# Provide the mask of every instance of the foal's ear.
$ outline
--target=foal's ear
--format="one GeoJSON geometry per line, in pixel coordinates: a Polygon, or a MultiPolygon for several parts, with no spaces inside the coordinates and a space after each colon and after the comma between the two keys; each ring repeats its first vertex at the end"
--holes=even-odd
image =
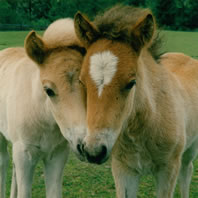
{"type": "Polygon", "coordinates": [[[79,12],[76,13],[74,20],[75,31],[77,36],[82,43],[86,48],[94,41],[96,40],[99,34],[95,26],[84,16],[79,12]]]}
{"type": "Polygon", "coordinates": [[[44,60],[46,52],[46,48],[44,43],[41,37],[38,35],[33,31],[31,31],[27,36],[25,40],[25,49],[28,56],[34,61],[39,64],[42,64],[44,60]]]}
{"type": "Polygon", "coordinates": [[[153,16],[150,10],[145,10],[145,11],[143,14],[143,15],[132,28],[131,34],[132,40],[132,45],[134,49],[135,49],[138,54],[142,48],[146,45],[149,45],[151,42],[154,34],[155,28],[155,21],[153,16]]]}

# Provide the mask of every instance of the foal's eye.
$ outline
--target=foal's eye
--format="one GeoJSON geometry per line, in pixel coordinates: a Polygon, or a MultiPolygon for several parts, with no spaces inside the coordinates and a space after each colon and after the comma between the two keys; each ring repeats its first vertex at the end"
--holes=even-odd
{"type": "Polygon", "coordinates": [[[131,80],[125,87],[126,90],[130,90],[136,83],[136,82],[135,78],[134,80],[131,80]]]}
{"type": "Polygon", "coordinates": [[[56,95],[52,89],[45,87],[44,88],[44,89],[46,93],[49,97],[54,97],[56,95]]]}
{"type": "Polygon", "coordinates": [[[84,83],[79,79],[79,84],[83,85],[84,87],[84,83]]]}

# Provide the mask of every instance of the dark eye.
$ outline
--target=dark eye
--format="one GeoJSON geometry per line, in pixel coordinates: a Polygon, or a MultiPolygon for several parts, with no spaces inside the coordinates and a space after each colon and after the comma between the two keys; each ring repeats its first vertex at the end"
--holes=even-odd
{"type": "Polygon", "coordinates": [[[79,79],[79,84],[83,85],[84,87],[84,83],[79,79]]]}
{"type": "Polygon", "coordinates": [[[131,81],[127,84],[125,88],[126,90],[130,90],[136,83],[136,80],[133,80],[131,81]]]}
{"type": "Polygon", "coordinates": [[[56,95],[52,89],[45,87],[44,88],[45,91],[49,97],[54,97],[56,95]]]}

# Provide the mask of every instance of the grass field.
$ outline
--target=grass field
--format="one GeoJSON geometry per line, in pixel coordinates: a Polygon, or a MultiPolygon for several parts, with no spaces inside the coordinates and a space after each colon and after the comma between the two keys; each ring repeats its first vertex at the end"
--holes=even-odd
{"type": "MultiPolygon", "coordinates": [[[[110,161],[104,164],[99,166],[85,163],[81,162],[71,153],[69,160],[65,168],[64,174],[63,185],[63,198],[111,198],[115,197],[115,188],[112,176],[111,171],[110,161]]],[[[163,31],[162,33],[164,38],[163,47],[162,49],[165,51],[174,52],[183,52],[193,57],[198,58],[198,32],[183,32],[163,31]]],[[[13,46],[23,46],[25,36],[27,35],[27,32],[0,32],[0,49],[2,49],[13,46]]],[[[42,163],[39,163],[35,174],[33,186],[33,198],[45,198],[45,190],[43,176],[42,163]]],[[[138,198],[151,198],[155,197],[155,186],[152,177],[143,177],[141,183],[138,198]]],[[[194,164],[194,173],[191,185],[190,198],[198,198],[198,159],[194,164]]],[[[10,163],[8,175],[7,186],[7,197],[9,197],[9,193],[11,180],[11,163],[10,163]]],[[[176,190],[174,198],[179,198],[178,189],[176,190]]]]}

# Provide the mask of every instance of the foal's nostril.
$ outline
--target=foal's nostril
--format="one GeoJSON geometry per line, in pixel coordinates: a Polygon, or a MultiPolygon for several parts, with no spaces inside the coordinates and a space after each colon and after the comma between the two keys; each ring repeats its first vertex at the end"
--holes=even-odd
{"type": "Polygon", "coordinates": [[[87,160],[91,163],[101,164],[105,162],[107,159],[106,157],[107,153],[107,147],[103,145],[101,148],[100,153],[99,151],[96,155],[92,155],[85,150],[83,152],[85,153],[87,160]]]}
{"type": "Polygon", "coordinates": [[[107,150],[106,146],[103,145],[102,148],[101,156],[102,154],[102,156],[106,156],[107,152],[107,150]]]}
{"type": "Polygon", "coordinates": [[[85,149],[85,145],[86,144],[82,143],[82,147],[80,148],[82,148],[82,152],[85,152],[84,147],[85,149]]]}
{"type": "Polygon", "coordinates": [[[81,144],[77,144],[77,149],[81,156],[83,154],[82,147],[81,149],[81,144]]]}

